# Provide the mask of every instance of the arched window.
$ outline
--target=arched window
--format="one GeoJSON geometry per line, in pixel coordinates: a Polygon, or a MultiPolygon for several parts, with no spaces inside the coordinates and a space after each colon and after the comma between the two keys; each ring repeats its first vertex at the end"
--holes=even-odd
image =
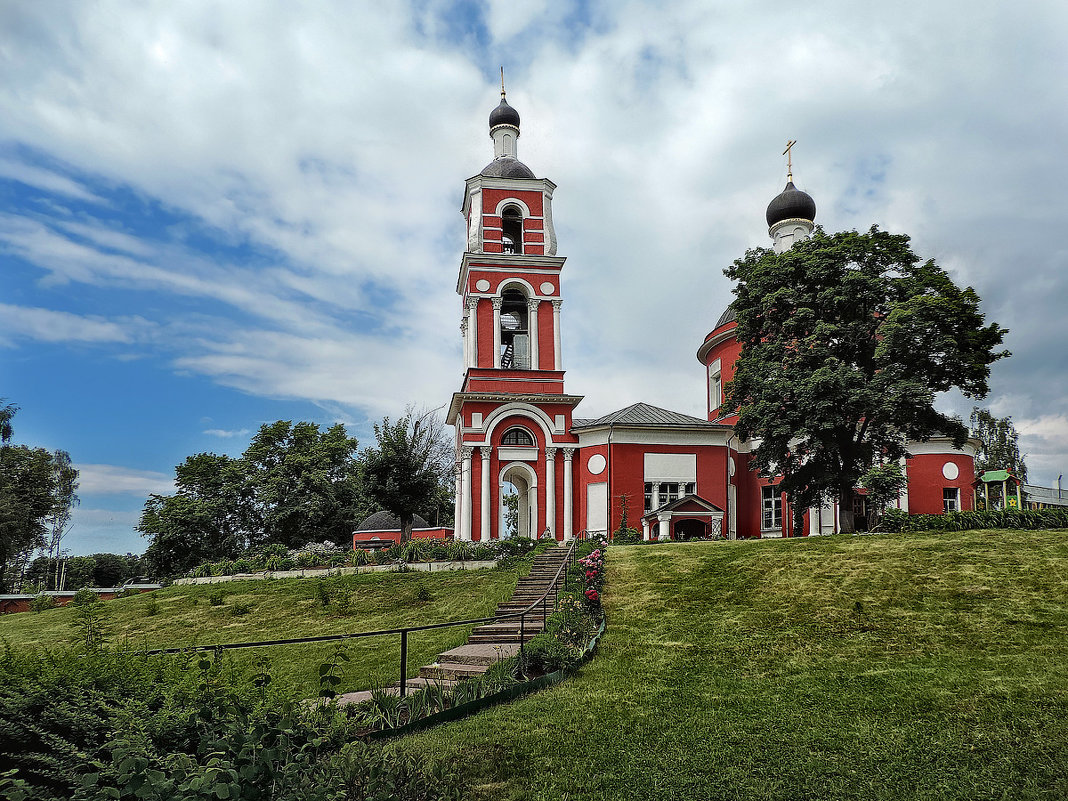
{"type": "Polygon", "coordinates": [[[530,431],[525,428],[520,426],[516,426],[506,431],[503,436],[501,442],[502,446],[509,446],[532,447],[536,444],[534,438],[530,431]]]}
{"type": "Polygon", "coordinates": [[[501,369],[528,369],[530,364],[528,327],[527,320],[527,298],[522,292],[513,289],[503,291],[500,318],[501,369]]]}
{"type": "Polygon", "coordinates": [[[504,253],[513,254],[521,254],[523,250],[523,223],[522,214],[517,206],[507,206],[502,213],[502,244],[504,253]]]}

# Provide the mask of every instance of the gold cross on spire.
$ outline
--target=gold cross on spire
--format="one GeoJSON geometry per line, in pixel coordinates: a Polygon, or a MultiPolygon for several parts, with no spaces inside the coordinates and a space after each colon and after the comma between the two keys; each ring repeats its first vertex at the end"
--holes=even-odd
{"type": "Polygon", "coordinates": [[[783,151],[783,155],[787,155],[788,159],[788,182],[792,182],[792,147],[796,144],[796,140],[789,140],[785,150],[783,151]]]}
{"type": "Polygon", "coordinates": [[[501,93],[502,101],[506,97],[504,77],[504,69],[501,65],[501,93]]]}

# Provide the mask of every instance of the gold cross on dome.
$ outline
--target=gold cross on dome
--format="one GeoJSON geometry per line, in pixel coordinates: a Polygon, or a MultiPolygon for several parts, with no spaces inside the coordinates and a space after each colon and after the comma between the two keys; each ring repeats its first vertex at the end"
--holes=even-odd
{"type": "Polygon", "coordinates": [[[789,140],[785,150],[783,151],[783,155],[787,155],[788,159],[788,181],[792,181],[792,147],[796,144],[796,140],[789,140]]]}
{"type": "Polygon", "coordinates": [[[506,95],[505,89],[504,74],[504,69],[502,65],[500,69],[501,73],[501,96],[503,100],[506,95]]]}

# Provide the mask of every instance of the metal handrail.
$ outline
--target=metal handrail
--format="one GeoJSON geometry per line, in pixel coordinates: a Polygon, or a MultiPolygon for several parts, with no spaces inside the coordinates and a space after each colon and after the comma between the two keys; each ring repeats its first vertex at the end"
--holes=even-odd
{"type": "Polygon", "coordinates": [[[545,602],[549,593],[555,590],[554,611],[558,602],[560,574],[564,573],[566,583],[567,568],[574,563],[574,554],[578,539],[571,540],[568,552],[549,586],[541,596],[524,609],[516,612],[488,617],[366,632],[261,641],[144,650],[137,653],[147,656],[231,650],[292,644],[327,642],[378,636],[401,635],[401,666],[400,695],[405,696],[407,677],[407,638],[409,633],[457,626],[492,623],[520,617],[520,653],[523,651],[525,632],[525,618],[540,602],[543,624],[546,618],[545,602]]]}

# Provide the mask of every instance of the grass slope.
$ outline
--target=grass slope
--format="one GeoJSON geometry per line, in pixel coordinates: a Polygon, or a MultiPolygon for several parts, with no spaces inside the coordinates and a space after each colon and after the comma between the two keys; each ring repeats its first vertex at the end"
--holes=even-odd
{"type": "MultiPolygon", "coordinates": [[[[248,580],[212,585],[174,586],[148,594],[105,602],[111,612],[111,642],[127,642],[130,648],[159,648],[231,642],[245,642],[388,629],[488,615],[515,588],[517,573],[511,570],[482,570],[433,573],[379,573],[329,578],[322,582],[332,601],[323,607],[315,579],[248,580]],[[342,615],[337,604],[341,595],[351,599],[349,611],[342,615]],[[223,605],[212,606],[208,597],[223,592],[223,605]],[[431,600],[418,600],[420,586],[430,592],[431,600]],[[251,610],[240,615],[243,606],[251,610]]],[[[226,653],[240,674],[252,673],[264,658],[270,660],[274,681],[292,689],[297,698],[316,695],[319,665],[329,660],[337,645],[328,643],[244,649],[226,653]]],[[[43,647],[74,644],[78,637],[72,608],[61,608],[43,612],[0,616],[0,638],[15,647],[43,647]]],[[[399,636],[353,640],[344,647],[352,660],[344,667],[343,692],[399,679],[399,636]]],[[[414,675],[440,652],[465,642],[469,628],[457,626],[409,635],[409,675],[414,675]]]]}
{"type": "Polygon", "coordinates": [[[506,706],[398,741],[398,749],[464,760],[478,788],[474,797],[490,799],[1015,799],[1068,797],[1068,535],[1064,532],[983,532],[648,546],[610,549],[605,599],[609,625],[597,657],[569,682],[506,706]]]}

